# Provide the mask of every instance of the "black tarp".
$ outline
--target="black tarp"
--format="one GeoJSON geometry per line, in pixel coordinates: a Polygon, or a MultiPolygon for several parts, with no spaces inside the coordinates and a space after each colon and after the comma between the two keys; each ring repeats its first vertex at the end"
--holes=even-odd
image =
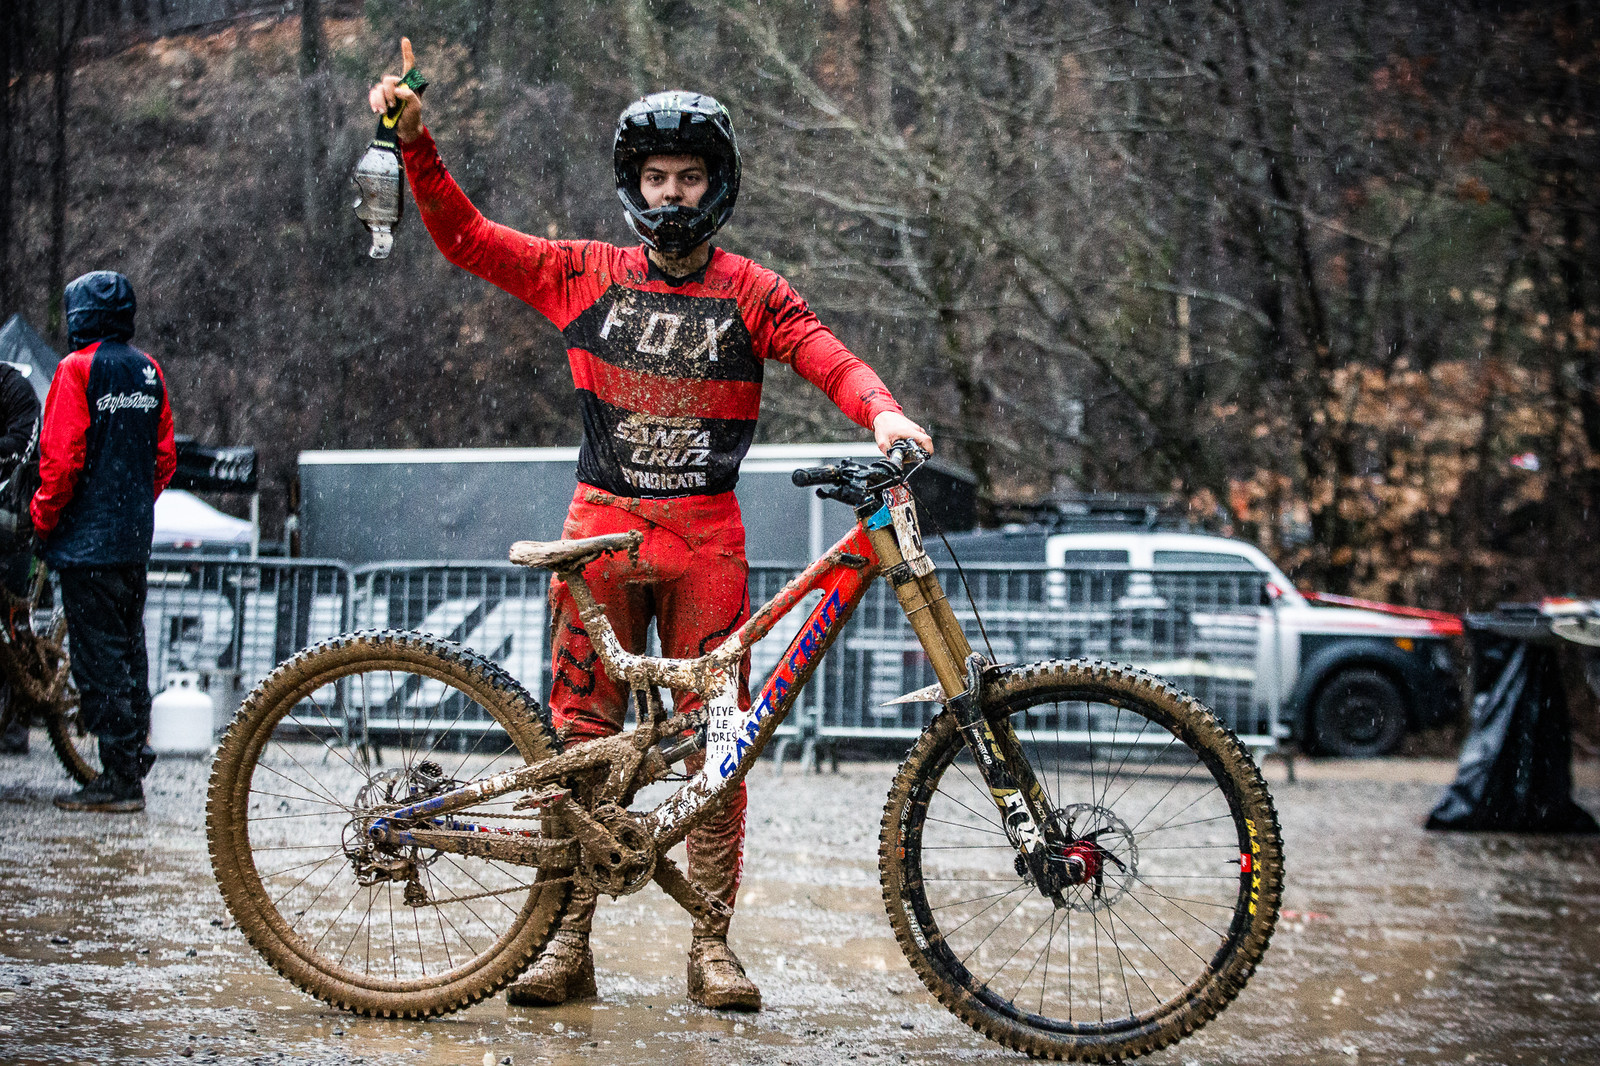
{"type": "Polygon", "coordinates": [[[1456,777],[1427,819],[1428,829],[1533,833],[1600,833],[1596,820],[1572,800],[1571,749],[1566,695],[1559,660],[1561,642],[1536,618],[1508,619],[1469,614],[1464,621],[1472,645],[1475,688],[1472,729],[1462,748],[1456,777]]]}
{"type": "Polygon", "coordinates": [[[60,358],[47,342],[18,314],[12,314],[0,328],[0,361],[10,362],[33,387],[42,406],[47,396],[49,385],[60,358]]]}

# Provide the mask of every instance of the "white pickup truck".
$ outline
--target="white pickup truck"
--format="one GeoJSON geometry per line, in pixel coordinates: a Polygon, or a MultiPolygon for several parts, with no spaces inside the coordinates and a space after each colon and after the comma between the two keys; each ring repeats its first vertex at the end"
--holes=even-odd
{"type": "Polygon", "coordinates": [[[1201,534],[1137,530],[1050,533],[1036,528],[989,530],[950,538],[962,563],[1039,563],[1066,571],[1103,569],[1127,575],[1119,602],[1131,607],[1160,605],[1162,585],[1177,573],[1248,571],[1260,574],[1255,681],[1257,703],[1277,705],[1280,732],[1308,751],[1363,758],[1393,752],[1409,728],[1425,728],[1450,719],[1461,704],[1450,639],[1461,633],[1461,618],[1451,614],[1299,591],[1264,553],[1246,542],[1201,534]]]}

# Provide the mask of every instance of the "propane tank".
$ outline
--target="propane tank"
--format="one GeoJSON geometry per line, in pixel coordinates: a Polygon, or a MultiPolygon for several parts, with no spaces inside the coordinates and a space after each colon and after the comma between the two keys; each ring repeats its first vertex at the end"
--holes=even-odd
{"type": "Polygon", "coordinates": [[[150,747],[159,754],[204,755],[212,748],[214,707],[211,697],[199,688],[199,673],[184,671],[169,675],[166,689],[153,699],[151,709],[150,747]]]}
{"type": "MultiPolygon", "coordinates": [[[[403,203],[403,166],[396,128],[402,105],[398,104],[380,117],[374,138],[358,161],[352,178],[357,194],[353,207],[358,218],[372,235],[368,256],[377,259],[387,258],[393,246],[393,233],[401,219],[403,203]]],[[[425,89],[428,81],[415,66],[400,81],[420,95],[425,89]]]]}

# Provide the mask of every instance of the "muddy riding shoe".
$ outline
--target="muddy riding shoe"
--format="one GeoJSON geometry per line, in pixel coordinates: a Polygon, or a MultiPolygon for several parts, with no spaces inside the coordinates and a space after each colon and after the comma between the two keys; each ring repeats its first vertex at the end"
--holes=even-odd
{"type": "Polygon", "coordinates": [[[761,1007],[760,991],[747,976],[740,962],[723,937],[711,936],[696,936],[693,941],[688,960],[688,993],[691,1000],[700,1005],[712,1009],[758,1011],[761,1007]]]}
{"type": "Polygon", "coordinates": [[[528,973],[506,991],[507,1004],[517,1006],[555,1006],[569,1001],[592,998],[597,995],[593,959],[587,935],[558,930],[552,937],[528,973]]]}
{"type": "Polygon", "coordinates": [[[106,813],[135,813],[145,810],[145,799],[141,782],[136,779],[127,779],[113,773],[103,773],[79,791],[57,795],[52,802],[61,810],[106,813]]]}

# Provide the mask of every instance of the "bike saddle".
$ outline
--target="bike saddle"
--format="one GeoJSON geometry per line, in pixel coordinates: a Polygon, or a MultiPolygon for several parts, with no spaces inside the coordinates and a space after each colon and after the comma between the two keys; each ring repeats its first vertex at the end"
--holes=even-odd
{"type": "Polygon", "coordinates": [[[578,569],[608,553],[615,551],[635,551],[642,542],[642,532],[634,531],[578,539],[543,542],[533,541],[520,541],[513,544],[508,555],[513,564],[562,571],[578,569]]]}

